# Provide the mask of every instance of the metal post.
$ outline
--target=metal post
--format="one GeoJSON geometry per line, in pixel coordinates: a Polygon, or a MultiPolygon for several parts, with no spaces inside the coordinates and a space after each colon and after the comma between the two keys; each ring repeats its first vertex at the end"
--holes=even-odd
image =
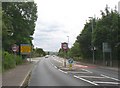
{"type": "Polygon", "coordinates": [[[66,67],[66,51],[64,51],[65,55],[64,60],[64,67],[66,67]]]}
{"type": "MultiPolygon", "coordinates": [[[[67,36],[68,38],[68,50],[69,48],[69,36],[67,36]]],[[[67,50],[67,55],[69,59],[69,52],[67,50]]]]}
{"type": "Polygon", "coordinates": [[[16,67],[16,52],[14,52],[14,63],[16,67]]]}
{"type": "Polygon", "coordinates": [[[93,17],[88,17],[92,19],[92,24],[91,22],[92,30],[92,35],[91,42],[92,48],[92,52],[93,64],[95,63],[95,56],[94,49],[94,45],[92,41],[93,39],[93,17]]]}
{"type": "Polygon", "coordinates": [[[110,52],[110,66],[112,66],[112,52],[110,52]]]}

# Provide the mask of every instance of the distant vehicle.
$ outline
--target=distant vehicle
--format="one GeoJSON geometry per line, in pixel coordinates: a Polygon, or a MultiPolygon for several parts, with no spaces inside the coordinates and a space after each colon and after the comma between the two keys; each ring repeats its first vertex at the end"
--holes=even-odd
{"type": "Polygon", "coordinates": [[[45,58],[48,58],[48,55],[46,55],[45,58]]]}
{"type": "Polygon", "coordinates": [[[55,55],[52,56],[55,57],[55,55]]]}

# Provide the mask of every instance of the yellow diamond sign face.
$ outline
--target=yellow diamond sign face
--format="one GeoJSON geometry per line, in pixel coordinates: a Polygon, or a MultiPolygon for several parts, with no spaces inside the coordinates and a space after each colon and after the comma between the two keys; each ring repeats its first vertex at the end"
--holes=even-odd
{"type": "Polygon", "coordinates": [[[20,50],[21,52],[21,54],[27,54],[31,53],[31,45],[27,44],[21,44],[20,50]]]}

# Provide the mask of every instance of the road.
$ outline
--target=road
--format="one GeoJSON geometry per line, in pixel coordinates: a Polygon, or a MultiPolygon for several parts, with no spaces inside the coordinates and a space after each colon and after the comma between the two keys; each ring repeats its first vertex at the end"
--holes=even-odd
{"type": "Polygon", "coordinates": [[[80,68],[73,71],[67,70],[63,70],[59,68],[60,66],[61,68],[63,59],[60,58],[55,56],[56,57],[50,56],[48,58],[44,58],[44,57],[40,59],[40,60],[36,65],[32,72],[30,80],[28,86],[118,86],[120,81],[118,78],[118,72],[114,70],[114,71],[112,70],[98,67],[94,67],[90,66],[74,64],[74,66],[76,66],[80,68]]]}

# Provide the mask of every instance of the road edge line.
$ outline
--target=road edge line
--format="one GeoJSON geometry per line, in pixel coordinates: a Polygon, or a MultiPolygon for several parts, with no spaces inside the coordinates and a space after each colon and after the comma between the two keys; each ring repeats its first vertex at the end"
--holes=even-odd
{"type": "Polygon", "coordinates": [[[29,76],[31,74],[33,67],[34,69],[35,64],[33,64],[32,68],[28,71],[25,77],[21,83],[20,82],[20,87],[19,88],[23,86],[26,80],[29,76]]]}

